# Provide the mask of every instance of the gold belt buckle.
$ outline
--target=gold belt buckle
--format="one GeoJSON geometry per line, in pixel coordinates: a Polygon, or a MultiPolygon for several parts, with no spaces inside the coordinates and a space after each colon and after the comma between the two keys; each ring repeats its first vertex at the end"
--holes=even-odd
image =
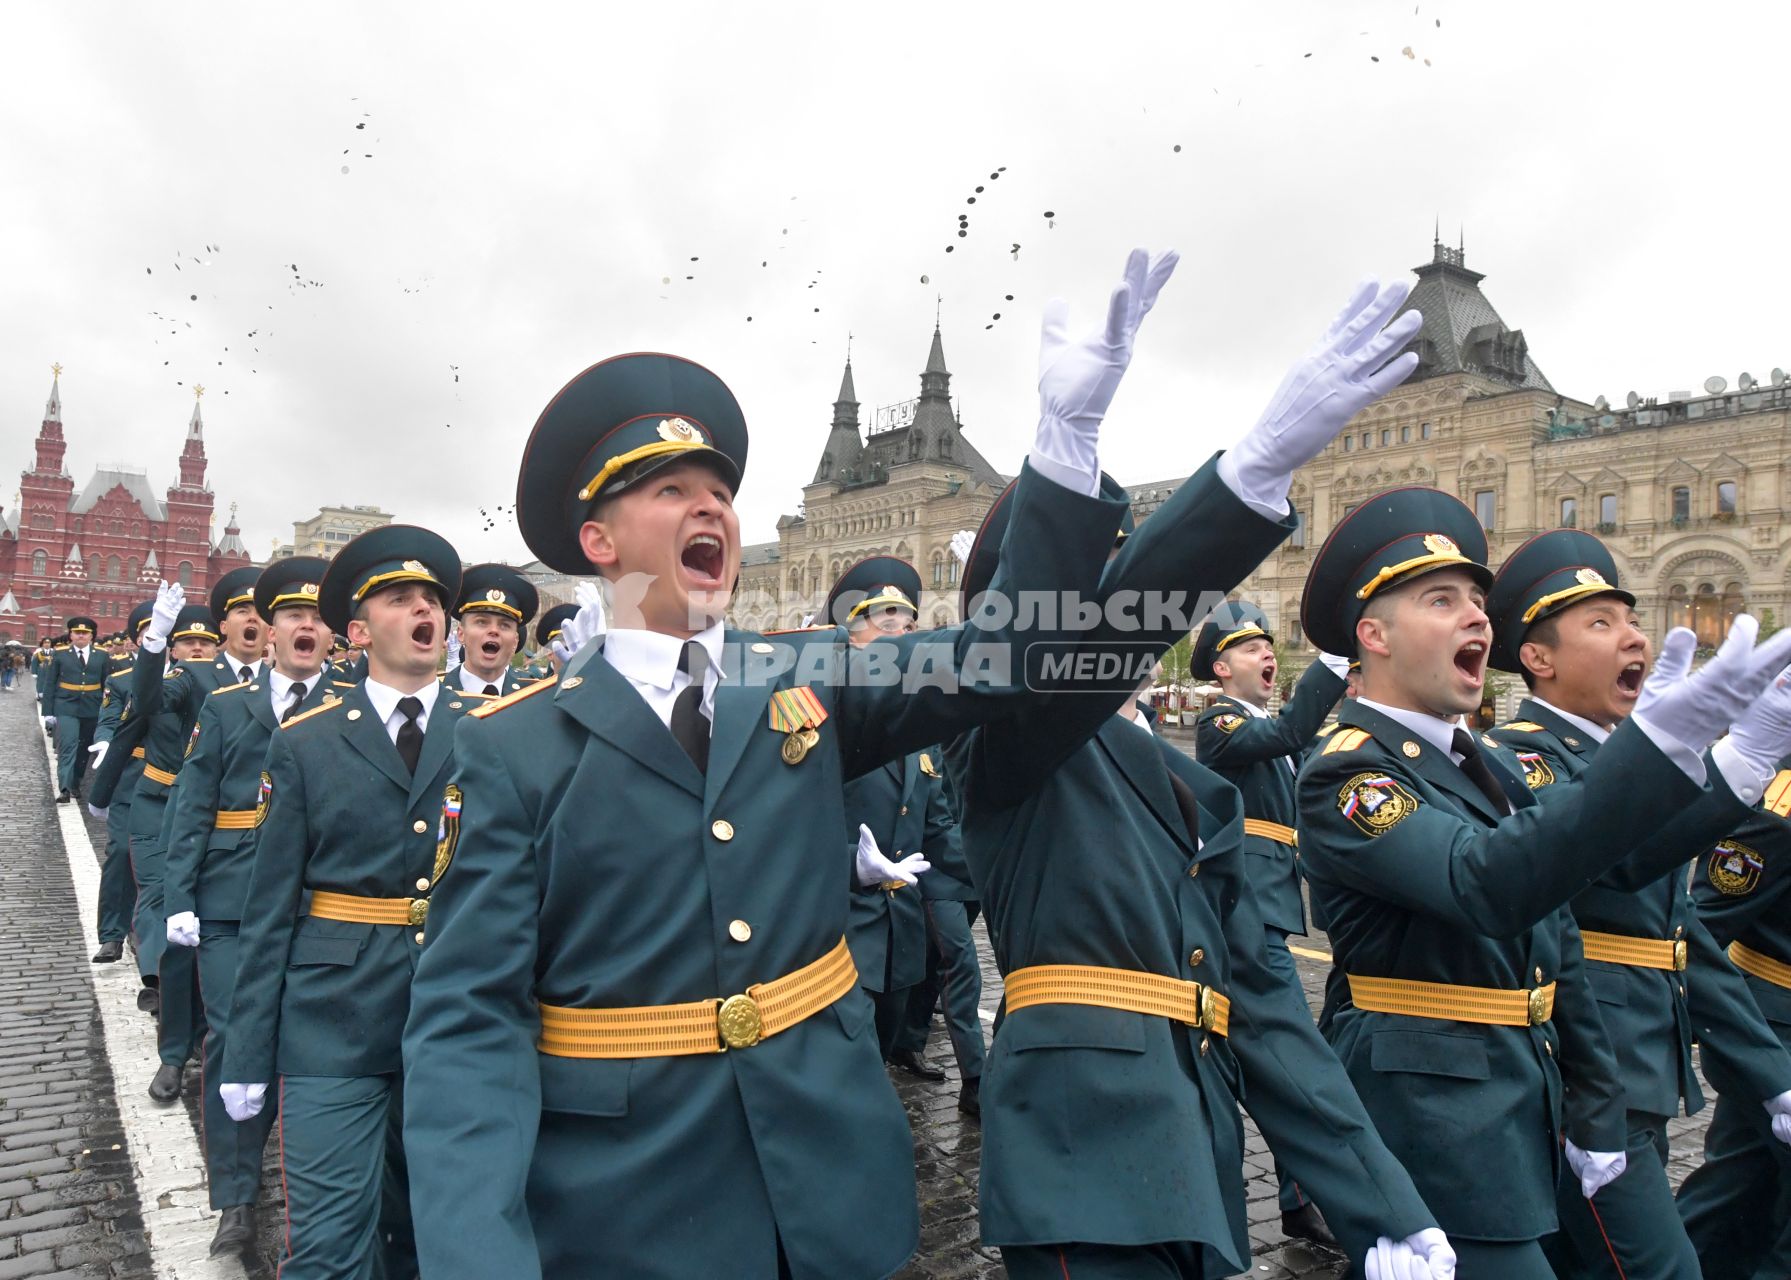
{"type": "Polygon", "coordinates": [[[1686,940],[1680,939],[1673,942],[1673,967],[1675,971],[1683,971],[1687,968],[1688,960],[1688,946],[1686,940]]]}
{"type": "Polygon", "coordinates": [[[408,911],[408,922],[411,927],[418,927],[424,925],[428,912],[428,900],[424,898],[414,898],[409,900],[408,911]]]}
{"type": "Polygon", "coordinates": [[[890,879],[883,882],[880,887],[886,891],[892,894],[906,887],[906,882],[899,879],[890,879]]]}
{"type": "Polygon", "coordinates": [[[717,1028],[724,1050],[749,1048],[760,1042],[763,1032],[763,1022],[761,1012],[755,998],[743,993],[720,1000],[717,1012],[717,1028]]]}
{"type": "Polygon", "coordinates": [[[1529,1024],[1533,1026],[1540,1025],[1549,1020],[1548,996],[1545,989],[1538,988],[1531,990],[1528,994],[1528,1016],[1529,1024]]]}
{"type": "Polygon", "coordinates": [[[1196,1000],[1196,1008],[1197,1014],[1196,1025],[1207,1032],[1213,1030],[1216,1022],[1216,1010],[1213,989],[1204,985],[1197,985],[1196,1000]]]}

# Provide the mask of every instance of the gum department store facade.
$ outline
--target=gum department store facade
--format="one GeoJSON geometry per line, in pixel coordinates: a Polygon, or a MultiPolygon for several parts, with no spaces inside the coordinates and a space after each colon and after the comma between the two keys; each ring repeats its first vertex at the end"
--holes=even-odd
{"type": "MultiPolygon", "coordinates": [[[[1791,623],[1791,529],[1784,518],[1791,501],[1791,385],[1781,373],[1704,393],[1609,408],[1560,395],[1531,357],[1524,334],[1507,326],[1489,302],[1460,250],[1436,243],[1409,300],[1427,317],[1415,344],[1420,369],[1398,393],[1366,411],[1295,480],[1291,496],[1303,527],[1249,578],[1239,592],[1260,604],[1300,655],[1313,654],[1298,632],[1299,601],[1314,552],[1343,513],[1378,491],[1402,484],[1430,485],[1457,494],[1487,525],[1494,566],[1533,533],[1567,524],[1596,531],[1609,544],[1647,630],[1657,638],[1674,623],[1694,627],[1703,647],[1719,643],[1733,614],[1746,608],[1770,627],[1791,623]]],[[[923,626],[956,621],[956,569],[947,546],[954,531],[976,525],[1005,482],[970,443],[952,407],[940,334],[935,330],[919,399],[881,412],[864,438],[849,362],[820,459],[799,514],[779,519],[777,542],[747,546],[734,621],[757,630],[796,626],[817,608],[839,572],[862,556],[883,553],[909,558],[921,572],[923,626]]],[[[1179,480],[1130,486],[1139,517],[1149,516],[1179,480]]]]}

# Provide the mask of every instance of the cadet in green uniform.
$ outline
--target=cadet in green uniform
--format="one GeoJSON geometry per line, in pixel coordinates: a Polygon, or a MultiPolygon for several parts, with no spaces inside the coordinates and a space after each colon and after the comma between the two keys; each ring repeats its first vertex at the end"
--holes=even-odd
{"type": "MultiPolygon", "coordinates": [[[[1315,559],[1302,601],[1306,635],[1325,652],[1361,654],[1363,689],[1299,777],[1300,848],[1313,898],[1325,911],[1336,959],[1346,972],[1350,998],[1332,1020],[1328,1035],[1389,1146],[1402,1158],[1457,1248],[1463,1280],[1525,1280],[1553,1275],[1538,1242],[1556,1228],[1555,1193],[1562,1151],[1588,1198],[1622,1172],[1625,1162],[1624,1096],[1584,965],[1579,931],[1564,904],[1597,876],[1628,857],[1634,874],[1650,880],[1676,866],[1687,841],[1716,837],[1736,823],[1765,782],[1750,763],[1721,753],[1708,788],[1701,752],[1766,687],[1791,648],[1791,633],[1753,649],[1750,619],[1717,658],[1688,680],[1690,632],[1673,635],[1638,712],[1612,735],[1593,763],[1543,808],[1532,797],[1512,752],[1461,727],[1458,717],[1479,708],[1491,630],[1483,608],[1485,536],[1471,511],[1438,490],[1401,488],[1371,498],[1340,520],[1315,559]]],[[[1751,725],[1784,694],[1761,697],[1739,723],[1751,725]]]]}
{"type": "MultiPolygon", "coordinates": [[[[158,671],[159,629],[154,623],[146,629],[134,683],[133,702],[141,715],[164,713],[178,720],[182,752],[166,763],[151,758],[138,789],[139,802],[147,794],[150,804],[134,806],[133,860],[153,867],[155,888],[150,904],[139,897],[139,947],[153,950],[157,959],[159,1057],[162,1064],[150,1096],[166,1102],[179,1093],[182,1066],[198,1046],[203,1027],[203,1001],[196,960],[189,948],[167,949],[163,879],[174,788],[205,698],[216,688],[258,677],[265,625],[254,610],[253,591],[260,569],[246,565],[223,575],[211,588],[206,618],[214,619],[220,648],[209,662],[185,662],[173,673],[158,671]]],[[[175,584],[158,593],[158,611],[184,601],[184,591],[175,584]]]]}
{"type": "MultiPolygon", "coordinates": [[[[1744,1094],[1791,1114],[1791,1060],[1755,1008],[1747,988],[1692,911],[1683,865],[1649,880],[1620,865],[1575,897],[1570,907],[1582,934],[1588,974],[1618,1066],[1627,1115],[1626,1172],[1590,1202],[1573,1176],[1562,1177],[1557,1195],[1561,1232],[1544,1246],[1559,1276],[1665,1280],[1698,1274],[1697,1257],[1678,1219],[1666,1170],[1668,1120],[1684,1106],[1690,1115],[1704,1104],[1692,1064],[1692,1032],[1695,1025],[1707,1068],[1740,1083],[1744,1094]]],[[[1647,669],[1650,649],[1608,549],[1590,533],[1564,529],[1537,535],[1511,555],[1493,583],[1486,607],[1494,629],[1490,665],[1522,675],[1530,691],[1515,719],[1493,735],[1517,752],[1528,786],[1546,808],[1562,784],[1583,773],[1602,744],[1635,707],[1647,669]]]]}
{"type": "Polygon", "coordinates": [[[88,752],[96,729],[107,662],[104,654],[94,646],[95,623],[89,617],[77,616],[69,619],[70,648],[55,653],[42,679],[44,713],[54,728],[58,762],[59,803],[68,803],[78,791],[88,763],[88,752]]]}
{"type": "Polygon", "coordinates": [[[435,873],[435,831],[453,766],[455,722],[482,699],[463,698],[436,678],[461,562],[444,538],[416,526],[388,525],[363,533],[337,552],[320,584],[319,607],[324,623],[367,651],[367,677],[349,688],[326,688],[321,705],[293,717],[272,737],[261,777],[253,866],[240,922],[238,967],[218,1088],[227,1113],[241,1123],[260,1115],[277,1075],[287,1220],[281,1274],[285,1280],[414,1276],[403,1153],[399,1140],[402,1080],[400,1041],[435,873]]]}
{"type": "Polygon", "coordinates": [[[318,588],[328,563],[314,556],[276,560],[256,581],[253,603],[272,635],[273,664],[250,681],[221,687],[205,699],[172,804],[163,892],[169,948],[195,947],[206,1021],[202,1066],[203,1137],[211,1208],[222,1212],[211,1250],[213,1256],[250,1245],[255,1236],[254,1205],[259,1187],[263,1148],[277,1109],[271,1106],[242,1125],[230,1120],[217,1089],[230,1027],[239,956],[238,937],[253,868],[262,773],[270,742],[279,725],[353,686],[335,685],[321,673],[330,634],[317,609],[318,588]]]}
{"type": "MultiPolygon", "coordinates": [[[[745,462],[746,426],[731,392],[709,371],[677,357],[638,354],[596,364],[562,390],[534,427],[518,484],[518,516],[531,551],[554,568],[643,584],[572,675],[482,707],[457,742],[461,769],[407,1035],[407,1136],[422,1269],[431,1279],[726,1275],[744,1280],[861,1280],[894,1272],[914,1249],[918,1227],[911,1135],[869,1027],[873,1015],[844,940],[854,868],[843,845],[843,783],[1025,700],[1025,642],[1062,638],[1053,618],[1022,631],[1011,612],[853,649],[836,627],[769,640],[722,626],[741,556],[733,498],[745,462]]],[[[996,590],[1094,592],[1117,515],[1077,463],[1037,446],[1015,491],[1010,563],[996,590]]],[[[1109,332],[1069,343],[1041,362],[1041,399],[1086,426],[1103,414],[1157,282],[1139,253],[1112,307],[1109,332]]]]}
{"type": "MultiPolygon", "coordinates": [[[[113,787],[109,804],[102,808],[89,804],[90,813],[104,817],[107,825],[107,842],[98,895],[98,949],[92,957],[93,963],[113,963],[122,958],[124,940],[130,932],[136,892],[130,864],[130,805],[142,768],[142,747],[127,744],[128,762],[122,766],[121,782],[113,787]]],[[[123,652],[114,654],[108,668],[95,735],[96,751],[89,766],[97,772],[103,767],[109,745],[121,726],[123,712],[131,692],[135,664],[134,639],[150,621],[153,601],[136,604],[129,615],[127,643],[123,652]]]]}
{"type": "MultiPolygon", "coordinates": [[[[1223,691],[1196,720],[1196,759],[1239,789],[1245,808],[1244,850],[1267,861],[1252,863],[1264,920],[1270,931],[1270,959],[1289,976],[1298,978],[1286,938],[1307,933],[1297,849],[1294,784],[1301,755],[1343,692],[1347,660],[1327,655],[1310,664],[1278,717],[1267,711],[1277,669],[1273,635],[1262,609],[1244,600],[1220,604],[1197,631],[1191,654],[1191,673],[1197,680],[1217,681],[1223,691]]],[[[1334,1244],[1318,1209],[1278,1164],[1279,1200],[1283,1235],[1334,1244]]]]}
{"type": "MultiPolygon", "coordinates": [[[[934,847],[952,838],[950,817],[942,802],[929,806],[931,788],[919,765],[919,753],[913,753],[845,783],[846,846],[855,852],[866,838],[880,851],[889,849],[902,874],[853,885],[847,937],[861,987],[872,996],[879,1048],[887,1063],[921,1079],[944,1080],[945,1072],[928,1066],[914,1054],[896,1052],[895,1039],[905,1012],[908,995],[925,978],[927,913],[917,889],[934,847]]],[[[894,557],[872,556],[846,569],[830,591],[822,615],[845,630],[851,644],[862,646],[883,635],[903,635],[915,631],[921,578],[911,565],[894,557]]]]}
{"type": "Polygon", "coordinates": [[[518,683],[527,684],[558,675],[563,663],[553,644],[561,635],[562,627],[578,615],[579,607],[576,603],[567,603],[550,607],[538,620],[535,630],[536,651],[532,662],[520,674],[518,683]]]}
{"type": "MultiPolygon", "coordinates": [[[[1707,1280],[1771,1280],[1791,1274],[1791,1149],[1791,1125],[1774,1106],[1763,1112],[1757,1105],[1758,1090],[1706,1049],[1700,1063],[1718,1096],[1704,1142],[1704,1163],[1683,1182],[1676,1203],[1707,1280]]],[[[1791,1049],[1791,908],[1785,892],[1791,885],[1791,755],[1782,759],[1758,809],[1702,857],[1693,872],[1692,886],[1699,922],[1727,952],[1780,1043],[1791,1049]]]]}
{"type": "Polygon", "coordinates": [[[517,675],[511,664],[523,634],[539,603],[535,586],[509,565],[481,564],[465,569],[455,610],[463,661],[449,668],[442,678],[448,688],[480,696],[503,696],[517,689],[517,675]]]}

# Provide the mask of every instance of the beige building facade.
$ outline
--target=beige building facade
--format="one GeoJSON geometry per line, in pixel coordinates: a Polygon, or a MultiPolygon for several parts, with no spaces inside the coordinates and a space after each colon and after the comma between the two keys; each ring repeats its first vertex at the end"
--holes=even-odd
{"type": "Polygon", "coordinates": [[[316,516],[293,523],[293,543],[276,545],[271,558],[278,559],[299,555],[316,556],[328,559],[355,537],[371,529],[392,523],[394,516],[373,505],[323,506],[316,516]]]}

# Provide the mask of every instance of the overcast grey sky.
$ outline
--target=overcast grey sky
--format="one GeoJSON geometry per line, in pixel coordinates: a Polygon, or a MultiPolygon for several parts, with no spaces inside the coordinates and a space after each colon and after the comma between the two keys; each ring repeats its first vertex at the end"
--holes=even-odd
{"type": "Polygon", "coordinates": [[[507,512],[490,531],[478,512],[510,504],[522,441],[552,393],[589,362],[626,350],[671,350],[708,364],[735,388],[754,434],[740,505],[746,539],[767,540],[813,474],[850,332],[864,410],[916,395],[936,305],[969,436],[999,469],[1014,470],[1032,433],[1038,311],[1056,293],[1091,323],[1131,246],[1179,247],[1184,263],[1150,320],[1103,439],[1103,463],[1127,482],[1184,473],[1250,424],[1289,361],[1309,344],[1361,274],[1400,272],[1429,259],[1433,216],[1451,242],[1465,224],[1467,261],[1557,388],[1580,398],[1658,393],[1791,363],[1782,320],[1786,5],[1339,1],[1274,4],[965,4],[882,5],[45,5],[9,7],[0,70],[0,469],[26,468],[53,361],[62,361],[64,414],[77,483],[101,460],[145,464],[158,491],[172,481],[195,382],[203,383],[211,482],[222,510],[234,499],[256,556],[321,503],[373,503],[444,532],[468,560],[527,557],[507,512]]]}

